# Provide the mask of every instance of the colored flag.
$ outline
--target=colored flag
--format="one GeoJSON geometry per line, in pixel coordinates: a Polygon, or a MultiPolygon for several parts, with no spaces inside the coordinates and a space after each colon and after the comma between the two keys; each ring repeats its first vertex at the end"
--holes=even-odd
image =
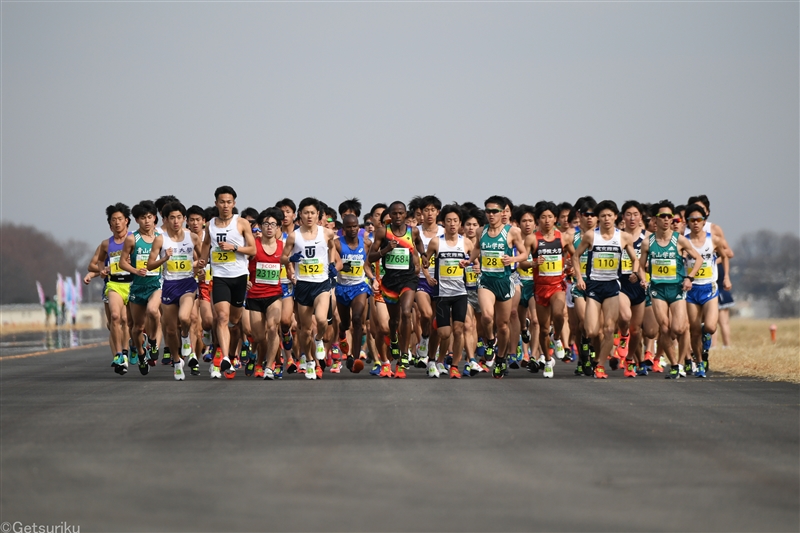
{"type": "Polygon", "coordinates": [[[40,304],[44,306],[45,300],[45,294],[41,284],[39,281],[36,281],[36,286],[39,298],[40,304]]]}

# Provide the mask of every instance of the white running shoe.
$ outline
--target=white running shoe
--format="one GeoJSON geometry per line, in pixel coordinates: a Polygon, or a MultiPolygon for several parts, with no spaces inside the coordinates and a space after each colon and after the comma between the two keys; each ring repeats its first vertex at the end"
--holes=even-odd
{"type": "Polygon", "coordinates": [[[301,354],[300,362],[299,366],[299,370],[301,370],[306,373],[308,364],[307,362],[305,354],[301,354]]]}
{"type": "Polygon", "coordinates": [[[210,374],[211,379],[221,379],[222,375],[219,367],[211,365],[211,369],[210,374]]]}
{"type": "Polygon", "coordinates": [[[544,378],[552,378],[554,377],[554,373],[553,369],[554,367],[555,361],[551,359],[550,361],[546,361],[545,363],[543,375],[544,378]]]}
{"type": "Polygon", "coordinates": [[[538,358],[537,362],[541,370],[542,369],[543,369],[545,365],[545,361],[546,362],[544,354],[540,354],[539,358],[538,358]]]}
{"type": "Polygon", "coordinates": [[[685,368],[683,364],[678,364],[678,370],[679,376],[683,378],[687,377],[687,375],[685,371],[685,368]]]}
{"type": "Polygon", "coordinates": [[[315,351],[315,355],[316,359],[321,361],[325,359],[325,351],[324,344],[322,340],[315,340],[316,349],[315,351]]]}
{"type": "Polygon", "coordinates": [[[420,359],[427,359],[429,346],[428,347],[429,339],[422,337],[418,346],[417,350],[417,354],[420,359]]]}
{"type": "Polygon", "coordinates": [[[184,361],[173,362],[174,378],[177,381],[181,381],[185,380],[184,365],[184,361]]]}
{"type": "Polygon", "coordinates": [[[469,364],[471,373],[476,372],[474,373],[478,373],[483,372],[483,368],[475,361],[471,361],[469,364]]]}
{"type": "Polygon", "coordinates": [[[561,360],[564,358],[565,354],[565,350],[561,341],[562,340],[557,340],[555,344],[555,346],[554,353],[557,359],[561,360]]]}
{"type": "Polygon", "coordinates": [[[435,363],[432,361],[427,363],[427,371],[428,377],[433,378],[439,378],[440,374],[440,373],[437,368],[435,363]]]}
{"type": "Polygon", "coordinates": [[[212,335],[210,330],[203,330],[202,341],[205,346],[211,346],[212,344],[212,335]]]}
{"type": "Polygon", "coordinates": [[[181,357],[188,357],[191,353],[191,343],[189,337],[181,337],[181,357]]]}
{"type": "Polygon", "coordinates": [[[312,380],[316,380],[317,378],[315,370],[316,365],[314,361],[310,361],[306,363],[306,370],[305,375],[306,379],[312,380]]]}
{"type": "Polygon", "coordinates": [[[447,375],[448,371],[445,367],[443,363],[436,363],[436,367],[439,374],[443,375],[447,375]]]}
{"type": "Polygon", "coordinates": [[[270,368],[265,368],[264,371],[264,375],[263,379],[266,380],[274,380],[274,373],[272,369],[270,368]]]}

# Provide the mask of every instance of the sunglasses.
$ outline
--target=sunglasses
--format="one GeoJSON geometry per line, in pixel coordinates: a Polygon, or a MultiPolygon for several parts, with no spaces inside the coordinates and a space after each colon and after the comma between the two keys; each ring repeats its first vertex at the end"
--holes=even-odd
{"type": "Polygon", "coordinates": [[[673,225],[674,224],[678,224],[681,223],[682,220],[680,218],[676,218],[672,220],[673,225]]]}
{"type": "Polygon", "coordinates": [[[656,218],[666,219],[670,219],[674,217],[674,214],[670,213],[660,213],[656,215],[658,217],[656,218]]]}
{"type": "Polygon", "coordinates": [[[582,215],[586,217],[595,217],[597,216],[595,212],[583,212],[582,215]]]}
{"type": "Polygon", "coordinates": [[[701,222],[705,220],[705,218],[703,217],[691,217],[693,218],[688,218],[687,221],[691,223],[692,222],[701,222]]]}
{"type": "Polygon", "coordinates": [[[500,209],[496,209],[492,208],[494,209],[485,209],[485,213],[488,214],[497,214],[502,212],[502,210],[500,209]]]}
{"type": "Polygon", "coordinates": [[[332,218],[328,218],[326,219],[328,223],[333,223],[334,221],[334,219],[332,218]]]}

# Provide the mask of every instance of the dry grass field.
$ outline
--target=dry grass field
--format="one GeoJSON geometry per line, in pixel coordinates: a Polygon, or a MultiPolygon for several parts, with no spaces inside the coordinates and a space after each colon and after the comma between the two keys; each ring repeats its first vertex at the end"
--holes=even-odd
{"type": "Polygon", "coordinates": [[[779,320],[761,319],[731,319],[731,347],[721,348],[721,338],[718,334],[714,339],[715,344],[710,353],[710,367],[713,372],[719,371],[734,376],[756,377],[772,381],[787,381],[800,384],[800,318],[779,320]],[[777,328],[776,342],[772,344],[769,329],[771,324],[775,324],[777,328]]]}

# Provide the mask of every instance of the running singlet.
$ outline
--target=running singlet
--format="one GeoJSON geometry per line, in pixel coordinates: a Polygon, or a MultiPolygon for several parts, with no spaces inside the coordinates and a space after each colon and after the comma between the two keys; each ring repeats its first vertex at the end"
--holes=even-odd
{"type": "Polygon", "coordinates": [[[208,226],[211,242],[211,262],[214,277],[227,278],[235,278],[248,274],[248,259],[244,254],[231,250],[225,251],[219,247],[219,243],[226,242],[242,247],[246,244],[244,238],[238,230],[238,215],[233,215],[227,226],[221,228],[216,226],[217,218],[212,219],[208,226]]]}
{"type": "Polygon", "coordinates": [[[282,290],[280,284],[280,268],[281,264],[280,260],[283,252],[283,242],[279,239],[276,240],[276,246],[275,250],[272,254],[268,254],[265,250],[260,238],[255,241],[256,255],[249,260],[249,279],[252,285],[247,294],[247,298],[256,299],[278,296],[282,294],[282,290]]]}
{"type": "Polygon", "coordinates": [[[124,283],[130,283],[133,279],[133,274],[124,270],[120,266],[120,259],[122,250],[124,246],[124,238],[122,243],[117,245],[113,236],[108,239],[108,255],[106,260],[106,264],[109,268],[109,272],[108,281],[124,283]]]}
{"type": "MultiPolygon", "coordinates": [[[[707,285],[718,282],[718,272],[712,236],[711,232],[707,232],[705,241],[699,248],[693,243],[689,236],[690,241],[695,249],[702,257],[703,263],[695,278],[693,285],[707,285]]],[[[694,266],[695,260],[689,256],[686,260],[686,268],[689,272],[694,266]]]]}
{"type": "MultiPolygon", "coordinates": [[[[579,260],[579,264],[580,272],[584,280],[587,280],[587,266],[589,253],[589,249],[580,256],[579,260]]],[[[581,236],[581,232],[580,228],[576,228],[574,233],[573,240],[573,245],[574,249],[578,248],[582,240],[581,236]]],[[[575,265],[573,261],[573,269],[575,269],[575,265]]]]}
{"type": "MultiPolygon", "coordinates": [[[[425,236],[422,225],[419,225],[418,228],[423,245],[423,250],[427,253],[428,244],[433,239],[425,236]]],[[[428,267],[429,273],[431,277],[435,277],[435,257],[430,257],[428,267]]],[[[444,236],[444,228],[437,225],[437,232],[436,237],[440,238],[444,236]]],[[[419,275],[420,279],[425,279],[422,269],[426,267],[423,263],[423,259],[420,257],[420,265],[421,267],[419,275]]]]}
{"type": "Polygon", "coordinates": [[[615,228],[613,234],[610,239],[603,239],[600,228],[594,229],[594,237],[587,264],[587,276],[590,280],[597,281],[608,281],[619,280],[620,262],[622,252],[621,239],[621,231],[615,228]]]}
{"type": "MultiPolygon", "coordinates": [[[[621,257],[621,277],[627,278],[629,275],[633,273],[633,260],[629,256],[626,250],[623,249],[621,257]]],[[[636,259],[640,258],[641,252],[641,246],[644,236],[644,232],[641,232],[636,240],[633,244],[633,246],[636,252],[636,259]]]]}
{"type": "Polygon", "coordinates": [[[649,238],[649,251],[648,255],[650,280],[651,284],[673,283],[677,283],[681,282],[685,276],[685,269],[683,260],[678,251],[678,232],[673,232],[669,242],[665,247],[658,244],[655,233],[651,234],[649,238]]]}
{"type": "Polygon", "coordinates": [[[467,258],[464,249],[464,237],[458,234],[456,244],[451,246],[447,242],[444,236],[437,237],[439,241],[438,251],[435,262],[435,278],[438,284],[438,296],[444,298],[465,295],[466,291],[464,269],[459,262],[467,258]]]}
{"type": "Polygon", "coordinates": [[[328,244],[325,239],[325,229],[319,226],[314,226],[316,233],[312,240],[308,240],[304,239],[301,233],[301,229],[296,229],[294,233],[295,240],[292,255],[298,252],[302,253],[302,259],[295,265],[296,279],[300,281],[316,283],[321,283],[328,280],[328,267],[329,261],[328,248],[328,244]]]}
{"type": "MultiPolygon", "coordinates": [[[[152,247],[152,242],[149,243],[144,240],[138,230],[133,233],[135,240],[135,244],[131,254],[131,264],[137,269],[147,268],[147,264],[152,247]]],[[[153,270],[148,270],[145,278],[155,278],[160,284],[161,267],[153,270]]],[[[143,279],[138,276],[134,277],[134,282],[143,279]]],[[[155,231],[155,237],[161,234],[157,231],[155,231]]]]}
{"type": "Polygon", "coordinates": [[[341,247],[343,267],[337,277],[337,285],[349,286],[358,285],[366,281],[364,266],[367,261],[367,253],[365,249],[363,232],[358,234],[358,241],[355,249],[350,248],[344,236],[339,237],[341,247]]]}
{"type": "Polygon", "coordinates": [[[502,258],[505,255],[511,255],[512,250],[508,243],[508,234],[512,225],[505,225],[496,237],[489,236],[489,226],[485,225],[480,238],[480,244],[481,276],[488,278],[500,279],[510,277],[512,269],[510,265],[508,266],[503,265],[502,258]]]}
{"type": "Polygon", "coordinates": [[[548,285],[559,286],[563,283],[564,279],[563,254],[562,235],[559,230],[554,230],[554,237],[552,241],[547,241],[539,230],[535,234],[537,241],[537,257],[543,257],[544,261],[540,264],[533,264],[534,268],[533,272],[534,280],[536,286],[548,285]]]}
{"type": "Polygon", "coordinates": [[[413,247],[413,234],[411,226],[406,226],[406,231],[402,236],[398,237],[393,234],[390,225],[386,229],[386,239],[395,241],[399,244],[382,258],[382,263],[385,273],[384,278],[401,277],[405,273],[409,272],[414,273],[414,265],[411,264],[411,251],[413,247]]]}
{"type": "Polygon", "coordinates": [[[166,257],[166,249],[172,249],[172,254],[168,260],[162,265],[163,270],[163,279],[166,281],[179,280],[193,277],[194,244],[191,238],[191,233],[187,230],[182,230],[184,234],[183,239],[179,242],[173,241],[166,232],[162,234],[162,245],[160,253],[160,257],[166,257]]]}

